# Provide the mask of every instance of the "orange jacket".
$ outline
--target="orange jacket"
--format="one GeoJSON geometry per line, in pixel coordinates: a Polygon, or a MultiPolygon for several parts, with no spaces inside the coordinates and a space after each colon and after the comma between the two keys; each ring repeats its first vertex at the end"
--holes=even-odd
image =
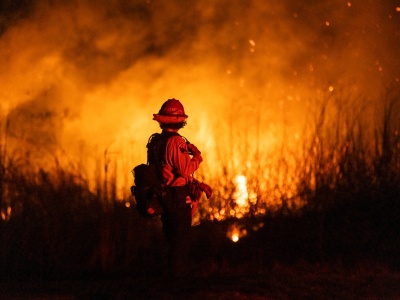
{"type": "Polygon", "coordinates": [[[166,145],[165,158],[163,165],[163,178],[164,184],[174,186],[182,186],[186,184],[191,174],[192,174],[198,169],[200,164],[203,160],[200,154],[195,154],[192,158],[189,154],[186,142],[182,137],[177,135],[169,138],[166,145]]]}

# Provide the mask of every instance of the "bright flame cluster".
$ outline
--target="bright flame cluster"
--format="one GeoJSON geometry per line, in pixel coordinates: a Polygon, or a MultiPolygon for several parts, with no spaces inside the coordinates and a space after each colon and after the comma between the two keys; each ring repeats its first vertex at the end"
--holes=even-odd
{"type": "Polygon", "coordinates": [[[240,207],[243,207],[248,205],[248,198],[247,181],[246,177],[242,175],[237,175],[235,179],[237,187],[237,189],[234,195],[234,199],[236,200],[236,204],[240,207]]]}
{"type": "Polygon", "coordinates": [[[240,174],[235,177],[236,189],[235,193],[233,195],[233,200],[235,201],[236,205],[234,212],[235,216],[239,218],[243,217],[245,214],[249,212],[250,208],[250,203],[255,204],[257,200],[257,196],[255,192],[250,192],[248,191],[247,182],[247,178],[243,175],[240,174]]]}
{"type": "Polygon", "coordinates": [[[241,238],[247,235],[247,230],[241,226],[237,224],[233,224],[228,228],[226,236],[234,242],[238,242],[240,238],[241,238]]]}
{"type": "MultiPolygon", "coordinates": [[[[234,223],[228,227],[226,237],[230,239],[231,241],[235,243],[239,241],[239,239],[248,235],[248,230],[244,227],[246,226],[236,223],[234,223]]],[[[255,225],[253,225],[251,229],[254,231],[258,231],[260,228],[264,227],[264,223],[262,222],[259,223],[255,225]]]]}

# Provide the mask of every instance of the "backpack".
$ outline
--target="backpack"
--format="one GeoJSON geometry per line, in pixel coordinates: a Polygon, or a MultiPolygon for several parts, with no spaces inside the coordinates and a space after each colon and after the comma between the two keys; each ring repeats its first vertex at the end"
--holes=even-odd
{"type": "Polygon", "coordinates": [[[147,145],[147,164],[138,164],[132,171],[134,178],[134,186],[131,186],[131,192],[136,201],[136,209],[142,216],[147,218],[161,215],[163,213],[162,200],[166,195],[166,191],[162,183],[162,161],[165,154],[166,146],[168,139],[171,137],[180,134],[173,132],[170,133],[154,134],[149,138],[147,145]]]}

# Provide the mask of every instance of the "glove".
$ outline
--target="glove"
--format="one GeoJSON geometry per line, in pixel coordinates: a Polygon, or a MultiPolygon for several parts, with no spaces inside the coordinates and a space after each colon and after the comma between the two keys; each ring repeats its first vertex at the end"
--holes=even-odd
{"type": "Polygon", "coordinates": [[[187,146],[189,153],[193,155],[194,156],[200,156],[201,153],[196,146],[190,143],[188,143],[187,146]]]}
{"type": "Polygon", "coordinates": [[[213,192],[211,187],[208,185],[202,182],[200,183],[199,184],[200,188],[206,195],[207,199],[208,199],[212,196],[213,192]]]}

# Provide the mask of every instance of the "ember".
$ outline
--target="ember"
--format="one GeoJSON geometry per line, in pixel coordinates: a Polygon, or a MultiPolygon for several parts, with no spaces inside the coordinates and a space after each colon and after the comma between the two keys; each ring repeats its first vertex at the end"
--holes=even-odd
{"type": "Polygon", "coordinates": [[[247,235],[247,230],[241,226],[240,226],[237,224],[232,224],[228,229],[227,233],[227,237],[233,241],[234,242],[238,242],[240,238],[241,238],[247,235]]]}

